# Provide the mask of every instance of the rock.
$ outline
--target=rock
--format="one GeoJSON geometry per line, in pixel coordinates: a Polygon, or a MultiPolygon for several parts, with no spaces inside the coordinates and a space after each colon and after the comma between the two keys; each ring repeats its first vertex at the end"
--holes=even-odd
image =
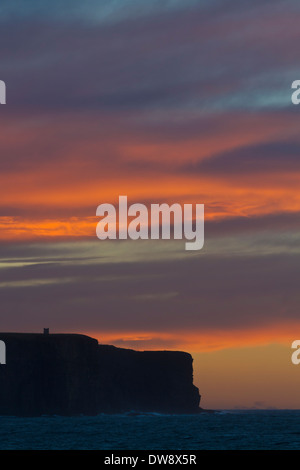
{"type": "Polygon", "coordinates": [[[162,351],[150,351],[140,352],[107,345],[98,345],[98,341],[85,335],[67,334],[43,334],[1,333],[0,338],[6,344],[6,365],[0,365],[0,415],[32,416],[49,415],[95,415],[101,413],[148,412],[169,413],[199,413],[200,394],[198,390],[193,384],[192,356],[184,352],[162,351]]]}

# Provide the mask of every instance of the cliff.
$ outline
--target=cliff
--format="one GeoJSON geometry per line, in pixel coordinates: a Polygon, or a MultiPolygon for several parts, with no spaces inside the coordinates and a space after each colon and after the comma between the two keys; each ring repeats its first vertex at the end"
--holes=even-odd
{"type": "Polygon", "coordinates": [[[37,416],[45,414],[72,415],[84,414],[93,415],[100,413],[118,413],[132,411],[171,413],[198,413],[200,397],[198,390],[193,384],[192,356],[183,352],[159,351],[138,352],[106,345],[99,345],[95,339],[83,335],[67,334],[53,334],[49,335],[35,334],[1,333],[0,338],[6,344],[6,364],[0,365],[0,415],[37,416]]]}

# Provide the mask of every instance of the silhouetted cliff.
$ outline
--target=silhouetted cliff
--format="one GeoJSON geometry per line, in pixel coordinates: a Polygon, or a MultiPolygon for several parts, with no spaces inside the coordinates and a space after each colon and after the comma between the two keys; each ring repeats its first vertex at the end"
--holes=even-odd
{"type": "Polygon", "coordinates": [[[95,339],[83,335],[63,334],[44,335],[40,334],[24,334],[2,333],[0,339],[6,343],[6,365],[0,365],[0,415],[38,416],[44,414],[72,415],[83,414],[92,415],[100,413],[117,413],[135,410],[139,411],[173,413],[198,413],[200,397],[198,390],[193,384],[192,356],[183,352],[159,351],[138,352],[106,345],[99,345],[95,339]]]}

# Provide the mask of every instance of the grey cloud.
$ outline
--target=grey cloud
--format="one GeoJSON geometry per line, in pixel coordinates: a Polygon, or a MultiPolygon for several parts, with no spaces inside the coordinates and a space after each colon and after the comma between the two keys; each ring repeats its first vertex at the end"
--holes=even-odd
{"type": "Polygon", "coordinates": [[[300,170],[300,143],[291,141],[279,142],[271,142],[239,148],[204,159],[198,162],[186,165],[183,169],[192,173],[198,172],[202,174],[224,175],[225,176],[239,174],[244,174],[246,177],[248,173],[266,172],[270,173],[277,172],[283,173],[286,172],[296,172],[300,170]]]}
{"type": "Polygon", "coordinates": [[[57,331],[78,331],[129,332],[141,331],[151,333],[184,333],[208,330],[232,330],[253,327],[266,327],[277,323],[297,320],[299,299],[298,281],[299,277],[299,255],[274,254],[270,256],[238,256],[234,257],[218,256],[188,256],[183,259],[144,260],[134,263],[97,263],[91,264],[83,259],[66,264],[57,260],[53,263],[1,269],[1,282],[12,283],[1,288],[2,316],[2,330],[39,330],[46,324],[57,331]],[[16,282],[26,279],[26,286],[16,282]],[[56,281],[47,283],[47,279],[56,281]]]}
{"type": "MultiPolygon", "coordinates": [[[[104,23],[99,25],[77,21],[73,23],[50,20],[43,15],[18,21],[17,32],[14,28],[15,20],[9,19],[2,24],[0,35],[3,79],[7,80],[10,106],[14,109],[39,110],[56,112],[68,110],[110,111],[168,109],[214,109],[218,106],[219,110],[228,106],[247,107],[247,99],[255,86],[259,88],[255,94],[258,104],[260,94],[272,93],[272,97],[285,93],[288,106],[290,80],[297,58],[294,43],[297,31],[293,23],[285,29],[284,35],[274,36],[274,30],[281,29],[282,11],[287,17],[287,23],[292,22],[297,4],[293,2],[272,2],[271,9],[269,2],[228,2],[216,2],[203,10],[201,6],[189,9],[186,5],[183,11],[171,10],[164,14],[154,14],[137,19],[131,18],[115,24],[104,23]],[[272,23],[266,24],[269,11],[272,23]],[[283,54],[277,55],[278,48],[282,49],[283,54]],[[262,83],[257,82],[257,77],[262,77],[262,83]],[[285,73],[292,67],[290,74],[285,73]],[[263,36],[259,40],[258,33],[263,36]]],[[[45,11],[54,9],[49,4],[45,11]]]]}

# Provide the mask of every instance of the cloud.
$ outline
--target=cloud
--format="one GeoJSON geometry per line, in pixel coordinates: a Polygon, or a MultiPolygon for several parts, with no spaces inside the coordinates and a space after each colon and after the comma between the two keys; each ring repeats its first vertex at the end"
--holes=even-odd
{"type": "Polygon", "coordinates": [[[24,236],[72,235],[73,224],[77,221],[77,235],[85,219],[94,215],[97,204],[114,201],[119,194],[128,194],[134,202],[171,200],[205,203],[207,210],[207,241],[202,255],[189,256],[172,243],[161,248],[131,249],[124,244],[104,246],[86,244],[0,244],[1,266],[2,329],[40,332],[45,325],[55,330],[113,333],[118,340],[133,334],[135,340],[171,344],[179,337],[191,338],[206,332],[236,332],[297,322],[299,263],[298,112],[291,104],[291,83],[296,77],[299,1],[223,1],[189,2],[135,1],[117,2],[72,1],[38,2],[24,2],[2,1],[0,9],[2,16],[0,32],[1,78],[7,82],[7,105],[1,119],[1,234],[6,229],[10,240],[24,241],[24,236]]]}
{"type": "Polygon", "coordinates": [[[82,6],[82,2],[71,2],[64,0],[57,9],[53,3],[47,2],[37,8],[35,3],[27,2],[25,7],[12,6],[6,1],[1,8],[7,13],[2,22],[0,36],[0,50],[2,57],[2,74],[8,85],[8,98],[11,109],[17,110],[57,112],[78,110],[110,112],[136,110],[152,113],[156,111],[191,110],[195,112],[220,111],[225,109],[272,108],[290,105],[290,86],[296,72],[297,54],[294,44],[297,39],[297,22],[295,12],[300,9],[295,2],[255,2],[220,1],[200,3],[195,1],[187,3],[182,7],[179,2],[142,2],[128,1],[129,9],[124,7],[124,2],[102,2],[99,9],[93,0],[82,6]],[[108,10],[119,18],[117,22],[106,21],[108,10]],[[94,22],[95,18],[101,18],[101,8],[104,21],[94,22]],[[17,33],[14,26],[17,16],[18,22],[17,33]],[[117,16],[120,11],[127,13],[122,17],[117,16]]]}
{"type": "MultiPolygon", "coordinates": [[[[27,0],[25,8],[23,0],[15,0],[13,4],[8,0],[2,0],[0,10],[2,19],[13,18],[52,18],[53,20],[74,21],[87,21],[98,24],[110,22],[117,22],[129,18],[142,17],[146,15],[173,10],[182,9],[182,3],[178,0],[148,0],[142,3],[137,0],[100,0],[87,0],[83,3],[79,0],[66,0],[60,1],[58,6],[54,1],[46,0],[38,4],[33,0],[27,0]]],[[[186,0],[184,7],[187,8],[199,5],[200,9],[208,7],[210,3],[217,3],[206,0],[199,2],[199,0],[186,0]]]]}
{"type": "Polygon", "coordinates": [[[264,172],[268,174],[277,173],[300,172],[300,143],[291,141],[282,142],[275,141],[233,149],[195,163],[186,165],[185,170],[193,173],[198,172],[202,174],[213,174],[214,176],[243,175],[254,174],[258,172],[264,172]]]}
{"type": "MultiPolygon", "coordinates": [[[[103,335],[111,334],[120,339],[133,334],[155,338],[169,336],[170,340],[181,337],[188,345],[190,336],[195,341],[195,335],[209,332],[212,337],[222,331],[227,334],[244,330],[272,329],[276,325],[297,323],[299,298],[298,286],[299,272],[299,255],[278,254],[227,257],[223,255],[190,256],[176,257],[176,253],[164,258],[153,256],[148,248],[144,257],[135,257],[127,253],[131,262],[111,262],[112,254],[105,258],[105,250],[92,260],[83,244],[80,253],[80,244],[77,245],[78,253],[70,251],[70,257],[64,256],[62,248],[60,257],[46,258],[48,247],[43,244],[35,247],[36,255],[40,252],[40,258],[32,259],[20,266],[22,249],[30,257],[30,250],[25,247],[16,249],[15,255],[16,264],[7,262],[1,270],[1,298],[3,313],[2,330],[40,331],[46,324],[56,331],[103,332],[103,335]]],[[[11,245],[11,254],[15,250],[11,245]]]]}

